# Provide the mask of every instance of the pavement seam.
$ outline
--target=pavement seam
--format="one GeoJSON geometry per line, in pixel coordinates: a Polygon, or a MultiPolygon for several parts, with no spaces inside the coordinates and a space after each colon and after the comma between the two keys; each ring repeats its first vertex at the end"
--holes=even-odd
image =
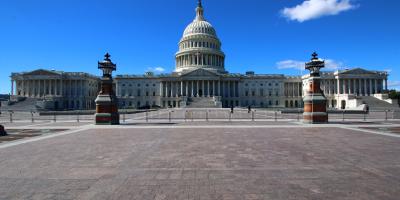
{"type": "Polygon", "coordinates": [[[77,129],[65,131],[60,133],[57,133],[31,138],[24,140],[18,140],[13,142],[9,142],[4,144],[0,144],[0,149],[4,149],[6,148],[15,146],[28,143],[39,141],[56,137],[61,136],[67,135],[87,130],[91,127],[85,127],[83,128],[77,129]]]}
{"type": "Polygon", "coordinates": [[[400,138],[400,135],[399,134],[395,134],[384,132],[369,130],[353,127],[346,127],[344,126],[339,128],[346,129],[356,131],[372,134],[387,136],[391,137],[400,138]]]}

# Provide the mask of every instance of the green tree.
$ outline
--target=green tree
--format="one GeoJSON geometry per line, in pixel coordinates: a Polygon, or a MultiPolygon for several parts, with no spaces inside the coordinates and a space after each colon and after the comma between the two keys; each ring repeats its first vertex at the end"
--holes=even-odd
{"type": "Polygon", "coordinates": [[[390,90],[388,94],[389,96],[389,98],[394,99],[399,99],[400,97],[400,93],[395,90],[390,90]]]}

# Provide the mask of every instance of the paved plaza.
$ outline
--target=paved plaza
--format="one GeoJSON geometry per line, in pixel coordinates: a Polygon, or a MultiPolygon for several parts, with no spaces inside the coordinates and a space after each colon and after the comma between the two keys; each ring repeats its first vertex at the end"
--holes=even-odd
{"type": "MultiPolygon", "coordinates": [[[[36,120],[33,124],[29,121],[1,122],[12,135],[34,134],[35,136],[0,142],[0,199],[138,199],[142,200],[183,199],[271,199],[275,200],[300,199],[341,199],[374,200],[378,199],[397,200],[400,195],[400,123],[396,120],[368,120],[340,121],[324,125],[309,125],[298,122],[294,114],[292,119],[258,119],[253,121],[246,117],[229,120],[215,119],[177,119],[170,121],[162,117],[145,121],[146,114],[142,113],[132,116],[128,116],[125,123],[118,126],[94,126],[89,119],[77,122],[72,118],[68,121],[36,120]]],[[[162,115],[168,116],[169,110],[147,113],[154,116],[162,115]]]]}

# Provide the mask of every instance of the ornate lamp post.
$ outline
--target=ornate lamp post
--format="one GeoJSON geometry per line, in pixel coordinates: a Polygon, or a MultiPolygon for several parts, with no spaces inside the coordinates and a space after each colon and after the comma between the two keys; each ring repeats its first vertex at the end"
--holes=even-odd
{"type": "Polygon", "coordinates": [[[112,72],[116,70],[116,64],[112,63],[111,59],[109,54],[107,53],[103,61],[98,62],[98,68],[103,71],[103,75],[101,79],[101,90],[97,97],[95,101],[96,103],[96,112],[95,117],[96,125],[115,125],[119,124],[119,116],[118,109],[117,105],[118,105],[116,96],[113,90],[113,85],[112,72]]]}
{"type": "Polygon", "coordinates": [[[303,100],[304,102],[304,111],[303,118],[305,123],[328,123],[328,116],[327,112],[326,105],[327,100],[322,91],[320,87],[320,69],[325,67],[325,62],[318,58],[318,54],[313,52],[311,61],[305,64],[305,69],[310,70],[310,76],[307,81],[308,81],[308,87],[303,100]]]}

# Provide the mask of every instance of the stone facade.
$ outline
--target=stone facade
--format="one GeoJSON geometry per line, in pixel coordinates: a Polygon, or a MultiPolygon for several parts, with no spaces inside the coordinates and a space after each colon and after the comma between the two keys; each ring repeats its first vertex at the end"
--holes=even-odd
{"type": "Polygon", "coordinates": [[[38,100],[38,106],[47,109],[54,110],[77,109],[91,109],[95,108],[94,101],[99,90],[99,78],[88,73],[74,72],[66,72],[40,69],[30,72],[12,73],[11,78],[11,87],[12,95],[19,97],[33,98],[38,100]]]}
{"type": "MultiPolygon", "coordinates": [[[[332,72],[321,72],[321,88],[328,100],[327,107],[331,108],[344,109],[356,108],[363,105],[371,97],[375,99],[392,103],[384,92],[388,90],[387,80],[388,78],[388,73],[381,71],[371,71],[359,68],[355,68],[357,69],[343,70],[332,72]]],[[[303,85],[307,85],[309,76],[303,76],[303,85]]]]}

